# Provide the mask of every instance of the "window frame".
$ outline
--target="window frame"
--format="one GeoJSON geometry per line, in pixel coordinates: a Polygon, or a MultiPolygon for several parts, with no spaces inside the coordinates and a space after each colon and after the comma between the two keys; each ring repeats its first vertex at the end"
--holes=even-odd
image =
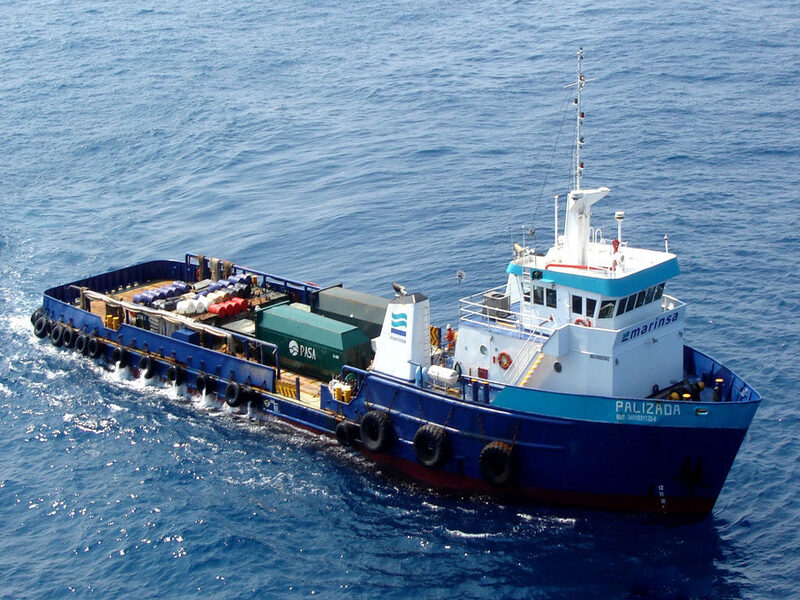
{"type": "Polygon", "coordinates": [[[601,299],[600,306],[597,319],[608,319],[614,317],[617,306],[617,299],[601,299]],[[605,306],[610,306],[610,312],[607,316],[603,316],[603,310],[605,306]]]}
{"type": "Polygon", "coordinates": [[[557,308],[557,291],[552,288],[545,288],[545,303],[547,307],[552,308],[557,308]]]}
{"type": "Polygon", "coordinates": [[[583,316],[583,296],[575,294],[571,294],[571,309],[572,313],[583,316]]]}

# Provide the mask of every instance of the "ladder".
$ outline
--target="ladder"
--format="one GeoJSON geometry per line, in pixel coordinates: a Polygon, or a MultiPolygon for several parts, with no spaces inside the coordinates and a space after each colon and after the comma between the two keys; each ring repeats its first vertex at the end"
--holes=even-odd
{"type": "Polygon", "coordinates": [[[524,375],[523,385],[538,365],[541,360],[541,353],[542,343],[536,342],[533,338],[535,331],[530,334],[528,338],[512,361],[512,365],[505,375],[506,383],[515,384],[524,375]],[[531,366],[531,361],[536,357],[533,366],[531,366]]]}

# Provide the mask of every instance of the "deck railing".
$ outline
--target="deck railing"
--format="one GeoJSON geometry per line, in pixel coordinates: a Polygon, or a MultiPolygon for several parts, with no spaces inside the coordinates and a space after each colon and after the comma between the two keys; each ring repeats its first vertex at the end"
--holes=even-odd
{"type": "Polygon", "coordinates": [[[507,334],[511,331],[517,332],[521,337],[529,337],[533,335],[549,336],[555,328],[549,325],[550,319],[537,319],[534,315],[517,310],[510,306],[509,310],[486,305],[484,301],[484,295],[493,292],[505,292],[505,286],[501,285],[461,299],[459,303],[460,322],[475,324],[507,334]]]}

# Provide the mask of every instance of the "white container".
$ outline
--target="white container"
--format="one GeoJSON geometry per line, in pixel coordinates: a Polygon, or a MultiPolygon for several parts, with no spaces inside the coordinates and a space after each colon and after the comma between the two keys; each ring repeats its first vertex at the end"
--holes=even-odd
{"type": "Polygon", "coordinates": [[[449,388],[453,387],[457,384],[459,377],[458,371],[437,365],[432,365],[427,370],[427,375],[431,381],[440,386],[449,388]]]}

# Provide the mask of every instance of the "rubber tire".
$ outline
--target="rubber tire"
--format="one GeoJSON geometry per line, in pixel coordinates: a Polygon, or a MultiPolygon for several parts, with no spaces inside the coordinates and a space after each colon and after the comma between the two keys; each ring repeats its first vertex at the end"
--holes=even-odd
{"type": "Polygon", "coordinates": [[[390,417],[388,413],[376,410],[371,410],[365,414],[361,421],[360,428],[361,440],[363,445],[368,451],[378,453],[388,448],[393,438],[393,429],[390,417]]]}
{"type": "Polygon", "coordinates": [[[141,373],[145,379],[151,379],[155,374],[156,367],[155,362],[149,355],[141,355],[139,362],[139,369],[141,373]]]}
{"type": "Polygon", "coordinates": [[[79,334],[75,340],[74,347],[76,352],[82,355],[87,355],[89,337],[85,334],[79,334]]]}
{"type": "Polygon", "coordinates": [[[244,399],[244,394],[240,384],[232,380],[226,385],[224,398],[227,405],[233,407],[237,407],[241,405],[244,399]]]}
{"type": "Polygon", "coordinates": [[[211,382],[209,376],[201,372],[196,376],[195,383],[195,387],[197,391],[201,394],[209,389],[211,382]]]}
{"type": "Polygon", "coordinates": [[[36,323],[43,314],[43,310],[41,306],[32,313],[31,318],[31,324],[35,326],[36,323]]]}
{"type": "Polygon", "coordinates": [[[50,329],[50,323],[47,317],[42,315],[38,318],[36,323],[34,326],[34,333],[37,337],[41,339],[49,335],[50,329]]]}
{"type": "Polygon", "coordinates": [[[346,421],[340,421],[335,428],[335,433],[337,440],[342,446],[347,447],[351,446],[355,440],[356,436],[354,431],[355,425],[346,421]]]}
{"type": "Polygon", "coordinates": [[[176,365],[170,365],[167,370],[166,374],[166,378],[169,383],[174,383],[178,386],[183,384],[185,378],[183,370],[176,365]]]}
{"type": "Polygon", "coordinates": [[[111,362],[115,365],[119,363],[119,367],[122,368],[126,366],[126,354],[124,350],[120,347],[115,347],[112,352],[111,357],[111,362]]]}
{"type": "Polygon", "coordinates": [[[89,357],[93,359],[96,359],[100,357],[103,351],[104,345],[98,338],[94,336],[90,336],[87,341],[86,352],[89,357]]]}
{"type": "Polygon", "coordinates": [[[420,427],[417,431],[414,437],[413,444],[414,454],[420,464],[431,469],[436,469],[443,465],[449,457],[449,440],[446,432],[442,427],[429,423],[420,427]]]}
{"type": "Polygon", "coordinates": [[[64,326],[62,337],[62,343],[63,347],[68,348],[72,348],[75,341],[75,337],[74,332],[70,327],[64,326]]]}
{"type": "Polygon", "coordinates": [[[494,441],[486,445],[482,450],[479,457],[479,466],[482,475],[487,482],[498,487],[507,485],[511,480],[514,474],[514,457],[512,448],[508,444],[498,441],[494,441]]]}
{"type": "Polygon", "coordinates": [[[59,347],[63,345],[63,339],[64,327],[59,323],[52,327],[50,331],[50,341],[54,346],[59,347]]]}

